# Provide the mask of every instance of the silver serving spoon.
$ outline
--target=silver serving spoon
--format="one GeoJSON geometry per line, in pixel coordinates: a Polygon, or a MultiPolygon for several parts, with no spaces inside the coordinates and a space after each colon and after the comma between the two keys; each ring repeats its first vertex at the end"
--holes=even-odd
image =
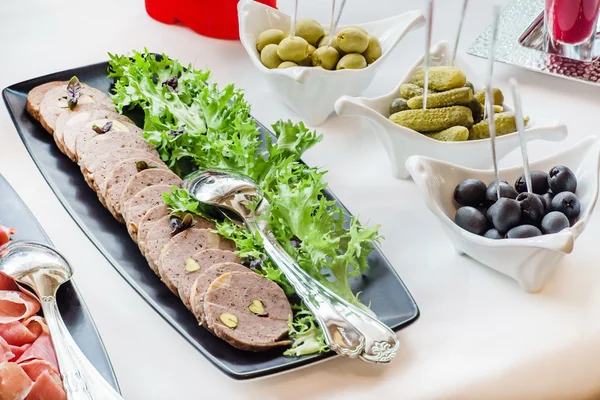
{"type": "Polygon", "coordinates": [[[519,135],[523,164],[524,174],[526,182],[527,192],[532,193],[531,175],[530,174],[528,157],[527,144],[524,129],[524,121],[522,113],[522,108],[521,97],[518,88],[518,83],[513,77],[509,81],[515,108],[515,117],[517,129],[519,135]]]}
{"type": "Polygon", "coordinates": [[[459,40],[462,32],[463,25],[466,14],[466,10],[468,5],[468,0],[463,0],[463,4],[457,32],[453,50],[452,57],[451,65],[454,66],[456,57],[457,55],[459,40]]]}
{"type": "Polygon", "coordinates": [[[19,286],[39,299],[51,336],[63,381],[63,385],[69,400],[119,400],[123,399],[104,379],[83,354],[74,341],[67,329],[60,314],[55,297],[58,288],[72,277],[73,272],[69,264],[60,254],[50,247],[38,243],[23,241],[12,241],[0,247],[0,271],[14,279],[19,286]]]}
{"type": "Polygon", "coordinates": [[[184,188],[188,190],[191,196],[198,200],[207,212],[218,212],[235,222],[245,225],[252,233],[261,237],[266,253],[284,274],[299,296],[315,316],[324,333],[325,339],[331,350],[341,355],[360,358],[366,361],[384,363],[391,361],[399,348],[399,340],[393,331],[370,314],[340,297],[314,279],[299,266],[283,248],[269,229],[267,222],[270,205],[254,181],[244,176],[222,172],[198,171],[184,179],[184,188]]]}
{"type": "Polygon", "coordinates": [[[430,55],[431,47],[432,25],[434,2],[434,0],[428,0],[426,28],[425,47],[424,74],[424,82],[423,89],[424,87],[423,100],[423,109],[425,110],[427,107],[428,94],[429,74],[430,63],[431,53],[430,55]]]}
{"type": "Polygon", "coordinates": [[[332,2],[332,14],[329,37],[328,46],[331,46],[332,41],[334,36],[334,32],[335,32],[339,23],[342,13],[343,10],[345,6],[346,0],[342,0],[342,2],[336,18],[334,20],[335,9],[335,5],[336,1],[334,0],[332,2]]]}
{"type": "Polygon", "coordinates": [[[487,115],[490,134],[490,139],[492,152],[493,164],[495,174],[497,197],[497,199],[500,199],[500,180],[498,168],[495,142],[496,138],[496,130],[494,116],[492,83],[494,59],[495,57],[495,50],[497,39],[497,35],[500,10],[500,6],[494,6],[493,11],[492,34],[490,42],[488,61],[488,67],[486,81],[486,96],[484,112],[484,119],[485,117],[485,111],[487,111],[487,115]]]}

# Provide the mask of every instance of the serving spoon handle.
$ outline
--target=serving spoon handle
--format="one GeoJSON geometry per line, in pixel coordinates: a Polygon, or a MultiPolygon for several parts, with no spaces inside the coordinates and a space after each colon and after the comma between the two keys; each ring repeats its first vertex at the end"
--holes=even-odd
{"type": "MultiPolygon", "coordinates": [[[[260,235],[263,240],[263,245],[267,254],[281,270],[318,321],[323,330],[327,342],[331,349],[339,354],[349,356],[353,358],[357,356],[366,361],[377,363],[388,363],[393,359],[399,347],[399,341],[395,333],[383,323],[358,307],[345,300],[327,288],[304,271],[283,248],[268,228],[266,223],[251,217],[245,219],[245,223],[251,231],[260,235]]],[[[268,208],[268,204],[264,198],[260,208],[268,208]]]]}
{"type": "Polygon", "coordinates": [[[69,400],[122,400],[122,397],[111,387],[91,364],[83,354],[74,341],[68,331],[60,315],[55,296],[46,296],[41,299],[41,304],[48,327],[51,333],[51,339],[54,346],[62,377],[65,391],[69,400]]]}

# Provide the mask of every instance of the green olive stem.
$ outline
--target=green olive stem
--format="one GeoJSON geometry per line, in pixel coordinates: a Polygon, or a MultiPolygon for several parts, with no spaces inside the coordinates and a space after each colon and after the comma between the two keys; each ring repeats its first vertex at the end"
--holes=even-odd
{"type": "MultiPolygon", "coordinates": [[[[331,45],[334,35],[334,33],[337,28],[340,19],[346,2],[346,0],[342,0],[340,8],[338,12],[338,14],[335,20],[335,22],[333,22],[333,17],[332,20],[333,23],[330,30],[328,46],[332,46],[331,45]]],[[[335,7],[335,0],[333,2],[333,7],[335,7]]],[[[333,11],[332,13],[332,18],[333,16],[333,11]]]]}

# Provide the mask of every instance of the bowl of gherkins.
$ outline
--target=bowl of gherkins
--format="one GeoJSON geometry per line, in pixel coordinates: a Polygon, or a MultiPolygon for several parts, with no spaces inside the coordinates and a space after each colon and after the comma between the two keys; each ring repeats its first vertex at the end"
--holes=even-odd
{"type": "MultiPolygon", "coordinates": [[[[487,118],[483,118],[483,109],[486,100],[482,74],[472,72],[458,56],[454,66],[450,66],[452,51],[447,41],[442,41],[433,46],[430,55],[431,62],[427,101],[427,109],[423,109],[424,56],[418,60],[392,92],[376,98],[342,96],[336,101],[335,108],[338,115],[363,117],[369,120],[371,127],[382,141],[391,161],[393,176],[407,180],[410,176],[405,166],[406,160],[413,155],[421,155],[475,169],[485,169],[491,167],[492,162],[489,140],[489,123],[487,118]]],[[[496,150],[498,158],[503,157],[520,145],[513,111],[501,90],[494,87],[493,92],[494,114],[496,130],[496,150]]],[[[527,116],[525,129],[527,140],[561,141],[568,136],[566,124],[556,120],[527,116]]],[[[528,115],[525,104],[524,113],[528,115]]]]}

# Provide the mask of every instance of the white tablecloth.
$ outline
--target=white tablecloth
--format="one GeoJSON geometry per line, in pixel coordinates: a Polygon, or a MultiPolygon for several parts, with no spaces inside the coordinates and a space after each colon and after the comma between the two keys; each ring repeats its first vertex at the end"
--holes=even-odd
{"type": "MultiPolygon", "coordinates": [[[[600,272],[598,266],[600,222],[595,216],[570,255],[563,260],[557,274],[540,294],[525,294],[515,282],[464,257],[456,254],[412,182],[393,179],[384,149],[363,120],[334,117],[318,129],[326,138],[305,156],[307,162],[330,170],[327,178],[332,189],[363,222],[382,223],[383,249],[415,297],[422,314],[417,322],[399,333],[403,345],[394,363],[380,367],[346,359],[337,359],[276,377],[248,382],[233,382],[200,355],[141,299],[107,262],[66,213],[41,176],[21,142],[3,106],[0,110],[0,170],[23,198],[56,245],[76,267],[76,280],[101,332],[126,399],[157,400],[217,397],[223,399],[368,399],[380,397],[412,399],[528,399],[596,398],[600,397],[600,272]]],[[[65,0],[6,0],[0,8],[0,87],[45,74],[108,59],[106,52],[121,53],[145,47],[212,70],[214,80],[222,84],[233,82],[245,90],[255,116],[265,124],[297,116],[276,100],[250,62],[240,43],[200,37],[185,27],[164,25],[147,17],[142,0],[69,1],[65,0]]],[[[524,107],[529,115],[561,119],[569,125],[570,137],[563,143],[536,143],[530,146],[533,160],[597,132],[600,89],[497,64],[495,78],[499,87],[506,90],[508,78],[515,76],[521,84],[524,107]]],[[[378,95],[389,92],[423,49],[423,29],[409,34],[386,62],[365,95],[378,95]]],[[[424,8],[424,1],[394,0],[349,0],[342,23],[356,23],[379,19],[417,7],[424,8]]],[[[454,39],[460,0],[437,1],[433,40],[454,39]]],[[[490,1],[471,1],[460,47],[463,52],[490,20],[490,1]]],[[[329,1],[301,0],[299,14],[329,21],[329,1]]],[[[466,55],[471,67],[484,71],[486,61],[466,55]]],[[[515,152],[502,161],[504,166],[521,160],[515,152]]],[[[280,8],[291,11],[291,0],[281,1],[280,8]]]]}

